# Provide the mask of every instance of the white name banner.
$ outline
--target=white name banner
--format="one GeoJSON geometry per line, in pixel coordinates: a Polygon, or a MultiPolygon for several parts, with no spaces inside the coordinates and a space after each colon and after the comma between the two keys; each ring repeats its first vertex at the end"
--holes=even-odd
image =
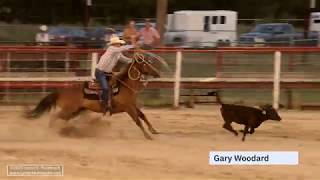
{"type": "Polygon", "coordinates": [[[296,151],[211,151],[209,155],[209,164],[212,165],[298,165],[299,163],[299,153],[296,151]]]}

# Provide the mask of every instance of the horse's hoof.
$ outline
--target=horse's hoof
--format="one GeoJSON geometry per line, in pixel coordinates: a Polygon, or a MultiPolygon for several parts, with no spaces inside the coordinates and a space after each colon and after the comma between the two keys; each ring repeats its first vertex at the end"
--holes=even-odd
{"type": "Polygon", "coordinates": [[[147,135],[145,135],[145,138],[149,140],[153,140],[153,138],[151,136],[147,135]]]}
{"type": "Polygon", "coordinates": [[[154,134],[161,134],[161,133],[153,129],[154,130],[150,130],[151,133],[154,134]]]}

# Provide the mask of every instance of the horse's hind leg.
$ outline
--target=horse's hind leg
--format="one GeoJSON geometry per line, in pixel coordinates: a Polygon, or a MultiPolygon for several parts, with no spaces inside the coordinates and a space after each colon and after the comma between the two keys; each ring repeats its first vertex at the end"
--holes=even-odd
{"type": "Polygon", "coordinates": [[[147,119],[145,115],[140,109],[136,107],[137,112],[139,117],[147,124],[149,131],[153,134],[159,134],[159,132],[158,132],[154,129],[152,125],[147,119]]]}
{"type": "Polygon", "coordinates": [[[131,107],[129,108],[128,108],[126,112],[128,113],[130,117],[134,120],[137,125],[141,130],[143,133],[145,137],[146,138],[150,140],[152,140],[151,136],[146,132],[138,116],[138,112],[136,108],[135,107],[131,107]]]}
{"type": "Polygon", "coordinates": [[[67,113],[61,109],[61,110],[56,113],[50,117],[49,124],[49,126],[50,128],[54,127],[56,121],[59,120],[59,119],[64,121],[65,122],[69,120],[71,116],[67,113]]]}
{"type": "Polygon", "coordinates": [[[51,117],[49,123],[49,127],[53,127],[54,123],[57,119],[61,119],[65,121],[66,122],[80,114],[83,110],[86,110],[82,108],[78,109],[77,111],[73,112],[67,110],[61,109],[56,114],[51,117]]]}

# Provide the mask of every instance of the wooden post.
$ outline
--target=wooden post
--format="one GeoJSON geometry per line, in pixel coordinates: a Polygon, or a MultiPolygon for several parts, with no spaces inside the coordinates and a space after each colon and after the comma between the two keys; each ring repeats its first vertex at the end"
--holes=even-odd
{"type": "MultiPolygon", "coordinates": [[[[304,39],[307,39],[308,38],[309,24],[311,9],[310,11],[311,0],[305,0],[305,7],[304,12],[305,10],[304,19],[304,39]]],[[[306,44],[303,45],[306,46],[306,44]]]]}
{"type": "Polygon", "coordinates": [[[91,76],[94,80],[95,78],[95,71],[96,65],[98,61],[98,53],[94,52],[96,53],[92,53],[91,68],[91,76]]]}
{"type": "Polygon", "coordinates": [[[276,109],[280,108],[279,107],[280,89],[280,81],[281,63],[281,53],[280,51],[276,51],[274,57],[274,68],[273,91],[273,107],[276,109]]]}
{"type": "Polygon", "coordinates": [[[83,24],[84,22],[84,27],[88,27],[90,22],[90,8],[92,5],[92,0],[85,0],[84,15],[83,24]]]}
{"type": "Polygon", "coordinates": [[[174,91],[174,108],[178,108],[179,106],[180,87],[181,75],[182,56],[182,52],[181,51],[177,51],[176,56],[176,69],[175,74],[174,91]]]}
{"type": "Polygon", "coordinates": [[[163,42],[163,39],[165,28],[167,14],[167,10],[168,0],[157,0],[157,29],[160,35],[160,44],[164,43],[163,42]]]}

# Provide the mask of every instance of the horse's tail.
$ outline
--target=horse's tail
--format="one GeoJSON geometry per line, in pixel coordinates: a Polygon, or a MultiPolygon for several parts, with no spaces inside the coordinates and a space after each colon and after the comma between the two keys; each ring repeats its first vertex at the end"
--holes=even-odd
{"type": "Polygon", "coordinates": [[[44,115],[42,114],[51,110],[51,108],[56,106],[56,102],[58,98],[58,93],[56,92],[52,92],[54,93],[51,93],[42,99],[34,109],[26,111],[25,113],[25,117],[28,119],[35,119],[41,117],[39,116],[44,115]]]}

